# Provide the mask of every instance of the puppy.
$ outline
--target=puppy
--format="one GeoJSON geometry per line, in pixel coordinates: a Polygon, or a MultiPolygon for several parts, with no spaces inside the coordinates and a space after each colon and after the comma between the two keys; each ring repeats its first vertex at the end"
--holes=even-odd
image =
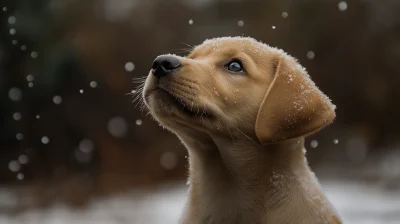
{"type": "Polygon", "coordinates": [[[153,117],[163,126],[177,135],[188,150],[189,158],[189,198],[180,222],[186,224],[335,224],[342,223],[335,210],[325,196],[314,174],[310,169],[305,158],[304,137],[318,131],[332,122],[335,117],[335,107],[328,98],[312,82],[304,68],[299,65],[296,60],[283,51],[259,42],[251,38],[237,37],[226,37],[208,40],[198,46],[186,57],[171,55],[163,55],[156,58],[144,85],[143,100],[153,117]]]}

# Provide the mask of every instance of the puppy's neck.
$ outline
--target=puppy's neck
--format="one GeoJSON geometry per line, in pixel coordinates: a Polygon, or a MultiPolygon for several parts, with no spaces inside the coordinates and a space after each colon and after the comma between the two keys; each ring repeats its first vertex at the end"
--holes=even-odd
{"type": "Polygon", "coordinates": [[[334,220],[335,213],[327,200],[322,194],[318,183],[309,168],[304,154],[304,139],[299,139],[278,144],[273,144],[266,146],[261,146],[247,139],[236,139],[203,135],[195,135],[196,139],[183,135],[181,139],[189,150],[189,162],[190,166],[189,177],[190,184],[189,199],[183,220],[183,224],[192,223],[270,223],[341,223],[328,220],[334,220]],[[304,221],[300,221],[304,215],[304,221]]]}

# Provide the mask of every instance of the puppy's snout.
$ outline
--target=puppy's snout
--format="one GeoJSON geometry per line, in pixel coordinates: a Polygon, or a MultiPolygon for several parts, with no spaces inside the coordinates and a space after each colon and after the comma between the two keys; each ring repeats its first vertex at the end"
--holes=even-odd
{"type": "Polygon", "coordinates": [[[152,67],[152,72],[156,77],[161,78],[161,77],[169,74],[175,71],[180,67],[181,67],[181,64],[178,58],[174,56],[170,55],[161,55],[163,56],[158,56],[154,61],[152,67]]]}

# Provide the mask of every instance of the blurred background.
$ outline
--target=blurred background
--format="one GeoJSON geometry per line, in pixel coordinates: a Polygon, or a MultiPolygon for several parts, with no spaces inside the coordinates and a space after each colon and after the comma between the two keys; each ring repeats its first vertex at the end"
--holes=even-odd
{"type": "Polygon", "coordinates": [[[186,151],[175,136],[164,130],[132,102],[137,84],[132,83],[132,78],[146,76],[155,57],[160,54],[173,53],[184,55],[186,50],[208,38],[224,36],[251,36],[268,44],[284,49],[306,67],[315,82],[337,105],[337,118],[334,124],[315,135],[308,138],[306,144],[310,166],[314,169],[329,197],[347,223],[377,224],[400,223],[400,1],[394,0],[323,0],[84,0],[0,0],[0,223],[20,224],[89,223],[140,223],[157,224],[176,223],[185,201],[187,168],[186,151]]]}

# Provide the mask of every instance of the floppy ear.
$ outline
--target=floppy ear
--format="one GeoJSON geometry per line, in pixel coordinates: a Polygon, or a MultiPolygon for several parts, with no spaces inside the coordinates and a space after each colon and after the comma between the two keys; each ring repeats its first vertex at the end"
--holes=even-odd
{"type": "Polygon", "coordinates": [[[331,102],[327,96],[318,89],[308,75],[304,68],[299,65],[294,59],[286,55],[281,55],[277,60],[275,72],[272,83],[266,93],[259,109],[256,121],[255,130],[257,136],[260,142],[265,144],[285,140],[291,139],[311,134],[330,124],[335,119],[335,107],[331,102]]]}

